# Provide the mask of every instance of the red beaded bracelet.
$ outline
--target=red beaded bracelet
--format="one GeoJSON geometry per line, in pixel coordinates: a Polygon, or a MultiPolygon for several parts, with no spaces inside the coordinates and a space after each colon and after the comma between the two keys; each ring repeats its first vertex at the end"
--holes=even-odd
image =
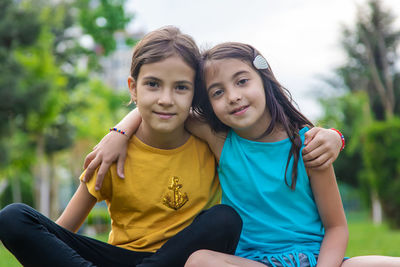
{"type": "Polygon", "coordinates": [[[345,147],[345,139],[343,134],[338,130],[334,128],[331,128],[331,130],[333,130],[339,134],[341,138],[342,144],[340,151],[342,151],[345,147]]]}
{"type": "Polygon", "coordinates": [[[109,130],[110,132],[114,131],[122,134],[126,136],[128,136],[126,133],[126,132],[116,128],[110,128],[109,130]]]}

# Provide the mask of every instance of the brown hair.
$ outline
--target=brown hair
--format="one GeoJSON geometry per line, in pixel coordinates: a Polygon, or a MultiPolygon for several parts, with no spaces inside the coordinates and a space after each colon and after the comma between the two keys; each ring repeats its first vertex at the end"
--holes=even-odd
{"type": "Polygon", "coordinates": [[[196,74],[195,82],[194,99],[197,98],[196,85],[198,82],[198,77],[197,75],[199,67],[200,53],[198,47],[192,37],[182,33],[177,27],[171,26],[168,26],[152,31],[144,36],[136,45],[133,53],[130,74],[137,81],[141,66],[145,64],[154,63],[168,58],[177,55],[181,57],[185,63],[192,67],[196,74]]]}
{"type": "Polygon", "coordinates": [[[262,54],[250,45],[234,42],[226,42],[218,45],[204,52],[200,64],[200,69],[199,74],[202,79],[202,90],[199,90],[199,100],[193,108],[204,119],[210,124],[214,131],[228,131],[230,128],[219,120],[214,113],[205,89],[205,66],[208,61],[234,58],[244,62],[253,68],[260,76],[262,80],[266,98],[266,105],[271,116],[271,122],[264,135],[270,134],[274,128],[276,124],[281,124],[284,128],[292,143],[291,149],[289,153],[285,173],[285,182],[290,188],[294,190],[296,186],[297,176],[297,166],[299,158],[300,150],[302,143],[299,134],[299,130],[306,125],[312,126],[311,122],[295,108],[290,92],[279,83],[271,70],[270,66],[266,69],[256,69],[253,65],[253,61],[257,55],[262,54]],[[293,155],[292,181],[289,186],[287,179],[287,172],[290,160],[293,155]]]}

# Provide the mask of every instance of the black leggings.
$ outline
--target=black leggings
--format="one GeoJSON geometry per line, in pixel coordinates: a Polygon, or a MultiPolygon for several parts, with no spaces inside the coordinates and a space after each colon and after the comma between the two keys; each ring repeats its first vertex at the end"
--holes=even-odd
{"type": "Polygon", "coordinates": [[[224,205],[217,205],[199,214],[189,226],[170,239],[156,253],[142,252],[137,252],[125,249],[68,231],[30,207],[24,204],[11,204],[0,211],[0,239],[8,250],[25,266],[55,266],[59,267],[66,266],[136,266],[144,267],[155,266],[159,267],[166,266],[176,267],[183,266],[190,254],[199,249],[208,249],[230,254],[234,254],[240,235],[242,224],[241,218],[231,207],[224,205]]]}

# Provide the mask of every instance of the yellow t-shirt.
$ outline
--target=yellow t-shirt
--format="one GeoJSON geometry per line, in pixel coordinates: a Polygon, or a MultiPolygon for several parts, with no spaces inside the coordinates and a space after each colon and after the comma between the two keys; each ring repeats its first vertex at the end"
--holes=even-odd
{"type": "Polygon", "coordinates": [[[116,165],[113,164],[106,176],[100,191],[94,190],[96,172],[93,178],[87,184],[88,191],[99,201],[105,200],[110,214],[112,227],[108,242],[113,245],[136,251],[155,252],[170,238],[188,226],[201,211],[219,203],[221,194],[214,157],[207,144],[192,135],[185,144],[175,149],[167,150],[159,149],[146,145],[133,135],[128,146],[127,157],[125,163],[125,179],[118,178],[116,171],[116,165]]]}

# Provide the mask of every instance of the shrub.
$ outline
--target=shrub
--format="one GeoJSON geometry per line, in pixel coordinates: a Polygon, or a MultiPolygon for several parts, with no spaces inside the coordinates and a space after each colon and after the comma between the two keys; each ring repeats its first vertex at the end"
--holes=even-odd
{"type": "Polygon", "coordinates": [[[366,177],[371,188],[375,189],[381,201],[384,213],[387,218],[390,225],[400,229],[400,118],[394,118],[390,120],[382,122],[374,122],[366,129],[365,142],[363,149],[363,158],[366,168],[366,177]]]}

